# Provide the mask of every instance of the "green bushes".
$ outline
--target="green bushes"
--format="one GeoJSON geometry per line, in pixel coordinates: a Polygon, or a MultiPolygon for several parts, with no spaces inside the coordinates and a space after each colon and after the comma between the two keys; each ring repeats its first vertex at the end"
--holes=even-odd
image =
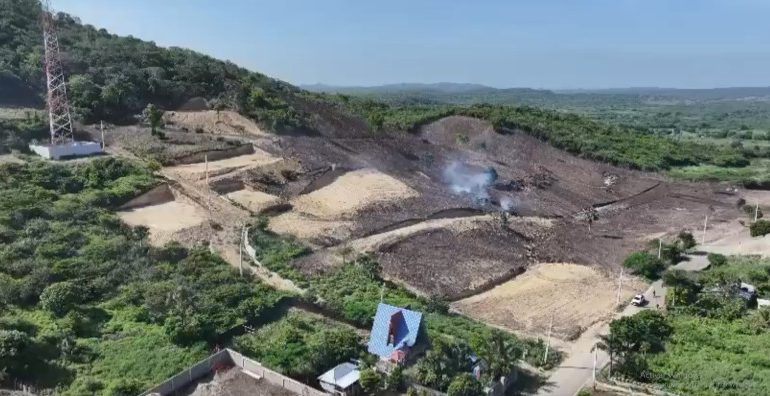
{"type": "Polygon", "coordinates": [[[361,351],[359,336],[350,328],[298,313],[289,313],[285,318],[260,328],[256,333],[239,337],[234,342],[236,349],[257,360],[268,367],[287,375],[305,380],[312,379],[340,363],[358,356],[361,351]]]}
{"type": "Polygon", "coordinates": [[[279,236],[267,230],[267,225],[266,221],[260,221],[256,226],[249,228],[249,237],[251,245],[256,251],[256,256],[262,265],[284,277],[291,280],[300,287],[307,287],[308,283],[307,278],[290,265],[291,260],[306,254],[311,251],[299,241],[279,236]]]}
{"type": "Polygon", "coordinates": [[[727,259],[724,255],[713,253],[708,253],[707,257],[709,264],[713,267],[719,267],[724,265],[727,263],[727,259]]]}
{"type": "Polygon", "coordinates": [[[483,389],[480,383],[469,373],[462,373],[454,378],[450,384],[447,391],[448,396],[480,396],[484,395],[483,389]]]}
{"type": "Polygon", "coordinates": [[[650,279],[657,279],[665,268],[665,264],[662,260],[651,254],[646,252],[634,252],[626,258],[626,259],[623,263],[624,267],[631,269],[634,274],[638,274],[650,279]]]}
{"type": "Polygon", "coordinates": [[[118,393],[143,389],[192,364],[208,353],[207,343],[215,340],[217,336],[246,321],[257,319],[277,304],[283,296],[248,277],[241,277],[226,263],[206,249],[187,250],[174,243],[162,249],[148,246],[146,229],[128,227],[106,208],[131,198],[136,191],[156,184],[149,172],[133,163],[113,158],[100,158],[83,163],[64,165],[41,162],[0,165],[0,307],[0,330],[22,332],[29,341],[24,348],[15,347],[14,361],[25,366],[18,370],[0,359],[0,371],[6,370],[10,379],[58,389],[65,394],[81,394],[95,391],[118,393]],[[133,383],[119,383],[120,378],[130,378],[133,383]]]}
{"type": "Polygon", "coordinates": [[[766,220],[758,220],[750,225],[750,235],[753,237],[757,237],[766,235],[770,233],[770,221],[766,220]]]}
{"type": "Polygon", "coordinates": [[[81,291],[73,283],[64,281],[52,284],[44,289],[40,296],[40,304],[42,308],[47,310],[60,317],[69,312],[80,301],[81,291]]]}

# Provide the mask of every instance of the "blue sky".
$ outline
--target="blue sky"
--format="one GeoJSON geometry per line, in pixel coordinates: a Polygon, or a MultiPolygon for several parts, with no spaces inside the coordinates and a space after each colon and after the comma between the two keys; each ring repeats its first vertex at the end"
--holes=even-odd
{"type": "Polygon", "coordinates": [[[346,0],[52,0],[55,8],[80,17],[82,21],[122,35],[131,35],[163,45],[190,48],[296,84],[372,85],[403,82],[472,82],[499,87],[568,88],[595,88],[652,86],[694,88],[737,86],[770,86],[770,0],[380,0],[376,1],[346,0]]]}

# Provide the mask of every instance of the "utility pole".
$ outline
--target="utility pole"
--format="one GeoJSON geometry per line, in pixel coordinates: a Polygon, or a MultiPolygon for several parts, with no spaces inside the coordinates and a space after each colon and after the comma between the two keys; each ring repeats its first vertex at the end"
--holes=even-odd
{"type": "Polygon", "coordinates": [[[551,340],[552,329],[553,323],[553,313],[549,324],[548,335],[547,341],[544,354],[544,359],[543,364],[547,363],[547,361],[551,340]]]}
{"type": "Polygon", "coordinates": [[[595,344],[594,348],[593,367],[593,385],[594,391],[596,388],[596,372],[597,366],[598,352],[598,348],[595,344]]]}
{"type": "Polygon", "coordinates": [[[382,303],[384,302],[385,288],[385,282],[383,282],[381,288],[381,294],[380,303],[382,303]]]}
{"type": "Polygon", "coordinates": [[[754,221],[755,223],[758,219],[758,201],[755,206],[755,212],[754,221]]]}
{"type": "Polygon", "coordinates": [[[708,215],[706,215],[704,223],[703,233],[702,237],[702,241],[701,245],[704,245],[705,247],[706,236],[706,232],[708,221],[708,215]]]}
{"type": "Polygon", "coordinates": [[[239,268],[240,276],[243,277],[243,251],[244,247],[245,231],[246,227],[244,223],[242,229],[239,246],[239,268]]]}
{"type": "Polygon", "coordinates": [[[621,266],[621,268],[618,281],[618,289],[616,301],[616,305],[619,305],[620,303],[621,292],[622,288],[623,269],[621,266]]]}
{"type": "Polygon", "coordinates": [[[661,259],[662,247],[662,239],[659,238],[659,243],[658,256],[657,254],[658,259],[661,259]]]}
{"type": "Polygon", "coordinates": [[[211,210],[211,201],[210,196],[211,196],[210,192],[209,177],[208,163],[207,154],[204,155],[205,167],[205,175],[206,191],[207,207],[208,213],[209,221],[210,225],[212,221],[211,210]]]}
{"type": "Polygon", "coordinates": [[[100,120],[101,141],[102,150],[106,149],[105,148],[105,144],[104,131],[104,122],[100,120]]]}

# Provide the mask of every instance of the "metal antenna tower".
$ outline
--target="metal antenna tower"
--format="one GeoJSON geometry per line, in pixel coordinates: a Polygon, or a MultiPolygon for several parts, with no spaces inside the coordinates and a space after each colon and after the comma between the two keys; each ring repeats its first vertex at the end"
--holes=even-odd
{"type": "Polygon", "coordinates": [[[66,82],[60,57],[58,37],[56,31],[54,17],[50,7],[50,0],[41,0],[42,12],[41,17],[43,30],[45,57],[45,69],[47,81],[47,102],[49,114],[51,145],[57,145],[70,142],[74,140],[72,121],[66,89],[66,82]]]}

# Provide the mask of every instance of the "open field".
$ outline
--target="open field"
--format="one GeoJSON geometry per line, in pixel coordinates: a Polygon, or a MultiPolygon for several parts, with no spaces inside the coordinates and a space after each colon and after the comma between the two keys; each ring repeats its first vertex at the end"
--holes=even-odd
{"type": "MultiPolygon", "coordinates": [[[[618,279],[617,274],[606,274],[599,270],[588,266],[562,263],[558,264],[544,264],[532,266],[523,274],[486,292],[453,303],[452,307],[469,317],[526,334],[546,334],[551,320],[553,320],[553,335],[558,338],[571,339],[596,322],[609,319],[615,314],[617,305],[618,279]]],[[[623,303],[646,287],[643,282],[626,276],[620,298],[623,303]]]]}

